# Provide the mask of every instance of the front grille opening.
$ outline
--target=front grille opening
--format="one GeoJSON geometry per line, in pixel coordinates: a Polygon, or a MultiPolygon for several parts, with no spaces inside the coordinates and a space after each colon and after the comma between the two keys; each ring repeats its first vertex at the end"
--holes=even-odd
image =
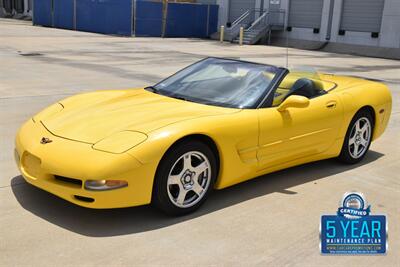
{"type": "Polygon", "coordinates": [[[78,200],[85,202],[92,203],[90,202],[94,202],[94,199],[92,198],[82,196],[76,195],[73,196],[78,200]]]}
{"type": "Polygon", "coordinates": [[[82,187],[82,180],[66,177],[62,176],[54,175],[54,177],[56,180],[71,184],[77,185],[81,187],[82,187]]]}

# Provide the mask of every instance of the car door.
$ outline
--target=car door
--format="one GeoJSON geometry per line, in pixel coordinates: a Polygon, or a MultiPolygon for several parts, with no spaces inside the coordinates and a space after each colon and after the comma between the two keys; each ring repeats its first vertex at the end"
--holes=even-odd
{"type": "Polygon", "coordinates": [[[339,98],[334,93],[329,93],[310,99],[309,107],[299,108],[289,108],[282,112],[278,111],[277,107],[261,108],[258,111],[259,127],[259,147],[257,153],[260,169],[264,169],[285,162],[294,160],[301,157],[305,157],[324,152],[334,143],[338,135],[342,120],[342,107],[339,98]]]}

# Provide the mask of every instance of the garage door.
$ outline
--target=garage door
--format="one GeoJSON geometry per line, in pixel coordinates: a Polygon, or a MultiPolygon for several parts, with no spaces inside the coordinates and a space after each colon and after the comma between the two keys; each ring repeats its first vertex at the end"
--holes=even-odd
{"type": "Polygon", "coordinates": [[[342,10],[341,26],[340,29],[343,30],[365,32],[379,32],[381,27],[381,23],[384,4],[384,0],[344,0],[342,10]]]}
{"type": "Polygon", "coordinates": [[[289,11],[289,18],[288,25],[292,27],[307,28],[320,28],[321,24],[322,12],[323,4],[323,0],[290,0],[289,11]]]}
{"type": "Polygon", "coordinates": [[[245,12],[250,9],[254,9],[255,7],[255,0],[231,0],[229,3],[229,22],[233,22],[238,18],[245,12]]]}

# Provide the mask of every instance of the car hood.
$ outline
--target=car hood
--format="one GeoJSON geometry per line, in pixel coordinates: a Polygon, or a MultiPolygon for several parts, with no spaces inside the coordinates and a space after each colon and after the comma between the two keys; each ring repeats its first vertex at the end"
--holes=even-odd
{"type": "Polygon", "coordinates": [[[42,124],[53,134],[62,137],[74,140],[93,144],[106,137],[110,136],[115,133],[126,130],[147,133],[173,123],[205,116],[212,116],[238,112],[238,109],[226,108],[206,105],[185,101],[164,96],[149,92],[143,89],[129,89],[127,90],[113,90],[82,94],[71,97],[61,101],[60,103],[64,108],[60,111],[45,118],[41,118],[42,124]]]}

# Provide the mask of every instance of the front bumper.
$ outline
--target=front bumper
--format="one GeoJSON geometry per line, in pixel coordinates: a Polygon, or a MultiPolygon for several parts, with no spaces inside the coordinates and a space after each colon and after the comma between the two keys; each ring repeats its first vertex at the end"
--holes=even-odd
{"type": "Polygon", "coordinates": [[[40,122],[30,120],[22,126],[17,135],[16,142],[15,156],[17,165],[22,175],[28,183],[33,185],[78,205],[91,208],[116,208],[136,206],[150,203],[154,176],[157,164],[155,163],[142,164],[132,156],[126,153],[116,154],[93,150],[90,144],[74,141],[52,135],[40,122]],[[84,188],[85,180],[104,180],[102,179],[123,180],[128,182],[128,187],[104,191],[91,191],[84,188]],[[44,137],[50,138],[53,142],[45,144],[39,142],[44,137]]]}

